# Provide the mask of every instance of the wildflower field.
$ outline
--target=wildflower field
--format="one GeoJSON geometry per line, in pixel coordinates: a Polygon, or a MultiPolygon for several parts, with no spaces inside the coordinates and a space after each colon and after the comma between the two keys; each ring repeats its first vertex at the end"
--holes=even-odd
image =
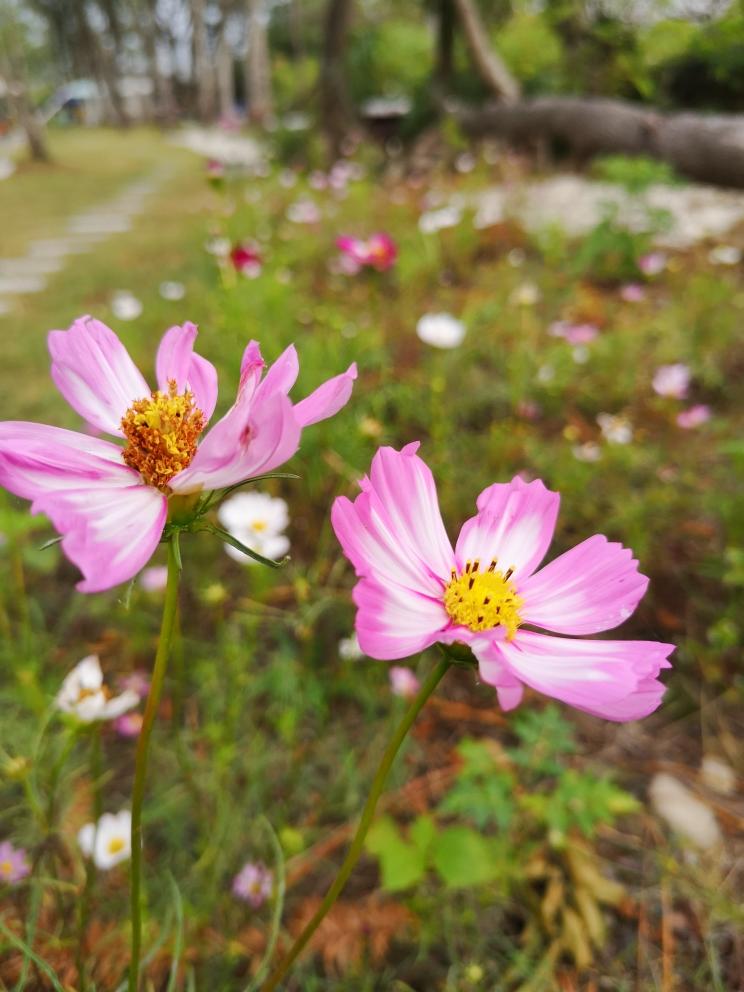
{"type": "Polygon", "coordinates": [[[17,296],[0,319],[0,652],[0,989],[124,990],[139,930],[142,989],[445,992],[738,990],[744,981],[742,795],[743,394],[744,227],[676,243],[646,195],[650,183],[679,181],[618,161],[599,175],[632,199],[645,223],[628,226],[610,205],[580,235],[519,209],[551,175],[513,154],[452,139],[447,155],[414,170],[366,145],[326,170],[293,167],[269,144],[250,166],[210,163],[152,131],[76,132],[54,136],[54,163],[23,167],[0,187],[0,216],[9,219],[8,257],[60,236],[70,218],[147,181],[147,197],[125,225],[47,275],[44,291],[17,296]],[[348,883],[285,974],[278,971],[318,909],[346,855],[371,788],[380,794],[348,883]],[[401,745],[386,782],[375,774],[392,741],[401,745]],[[130,912],[132,870],[141,877],[139,926],[130,912]],[[507,187],[512,201],[489,214],[484,196],[507,187]],[[145,780],[141,739],[152,730],[145,780]]]}

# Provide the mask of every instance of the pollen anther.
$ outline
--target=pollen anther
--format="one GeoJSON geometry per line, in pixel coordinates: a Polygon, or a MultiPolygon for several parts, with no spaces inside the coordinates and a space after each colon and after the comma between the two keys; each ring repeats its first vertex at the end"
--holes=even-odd
{"type": "Polygon", "coordinates": [[[452,578],[444,591],[444,607],[454,623],[463,625],[474,631],[486,630],[501,626],[505,628],[508,639],[512,639],[521,623],[519,612],[523,603],[510,579],[513,569],[503,573],[497,570],[495,561],[491,561],[487,571],[479,572],[480,560],[468,561],[459,576],[453,569],[452,578]]]}
{"type": "Polygon", "coordinates": [[[170,379],[167,392],[156,391],[149,397],[136,401],[122,418],[121,427],[127,441],[123,454],[124,463],[140,472],[145,482],[166,493],[170,491],[168,484],[171,479],[190,464],[196,452],[198,438],[205,424],[205,417],[201,410],[195,406],[193,394],[189,391],[178,393],[176,381],[170,379]]]}

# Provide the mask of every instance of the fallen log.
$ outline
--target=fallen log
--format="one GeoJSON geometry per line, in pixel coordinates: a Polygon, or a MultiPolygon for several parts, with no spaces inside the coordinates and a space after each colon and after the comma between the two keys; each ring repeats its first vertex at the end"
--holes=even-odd
{"type": "Polygon", "coordinates": [[[690,112],[666,113],[656,109],[611,99],[562,97],[555,96],[523,100],[510,104],[496,104],[477,110],[453,108],[452,113],[466,132],[474,137],[495,136],[518,145],[550,147],[559,152],[573,154],[583,159],[604,154],[644,155],[666,161],[681,175],[718,185],[744,189],[744,115],[703,114],[690,112]]]}

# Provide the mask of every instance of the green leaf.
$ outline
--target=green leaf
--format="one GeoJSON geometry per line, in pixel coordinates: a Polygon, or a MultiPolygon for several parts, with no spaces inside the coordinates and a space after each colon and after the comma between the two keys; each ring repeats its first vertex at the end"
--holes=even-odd
{"type": "Polygon", "coordinates": [[[409,836],[424,858],[426,858],[435,839],[437,831],[437,826],[433,818],[428,815],[422,815],[417,818],[411,826],[409,830],[409,836]]]}
{"type": "Polygon", "coordinates": [[[426,869],[426,861],[424,853],[415,845],[404,840],[391,817],[382,817],[374,823],[370,830],[365,843],[367,850],[379,859],[382,879],[382,888],[388,891],[398,891],[416,884],[424,877],[426,869]]]}
{"type": "Polygon", "coordinates": [[[491,846],[487,840],[474,830],[464,826],[454,826],[444,830],[437,836],[433,848],[433,860],[435,868],[446,885],[453,888],[468,887],[487,883],[494,880],[499,874],[499,865],[491,846]]]}

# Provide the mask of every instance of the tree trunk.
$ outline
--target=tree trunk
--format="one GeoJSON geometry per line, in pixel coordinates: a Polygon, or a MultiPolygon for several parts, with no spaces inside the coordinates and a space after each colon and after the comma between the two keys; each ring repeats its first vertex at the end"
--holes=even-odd
{"type": "Polygon", "coordinates": [[[223,25],[216,53],[216,69],[218,102],[220,117],[227,118],[233,116],[235,109],[233,66],[232,52],[227,42],[223,25]]]}
{"type": "Polygon", "coordinates": [[[320,76],[320,104],[322,128],[332,157],[337,158],[341,151],[344,139],[352,128],[355,120],[354,112],[349,95],[349,88],[345,72],[344,60],[352,11],[352,0],[329,0],[326,10],[320,76]]]}
{"type": "Polygon", "coordinates": [[[0,54],[0,70],[5,78],[9,99],[13,112],[25,134],[28,149],[31,159],[38,162],[45,162],[50,160],[43,127],[32,106],[28,96],[26,70],[21,53],[21,45],[17,43],[15,53],[1,49],[0,54]]]}
{"type": "Polygon", "coordinates": [[[246,69],[248,112],[250,120],[260,124],[272,114],[271,72],[268,42],[268,21],[269,17],[264,0],[247,0],[247,9],[248,43],[246,69]]]}
{"type": "Polygon", "coordinates": [[[664,160],[680,173],[694,179],[725,186],[744,188],[744,115],[709,115],[687,112],[667,114],[651,108],[609,99],[548,97],[522,101],[508,106],[496,106],[478,111],[457,111],[456,116],[463,128],[474,136],[493,135],[520,144],[547,142],[559,149],[586,158],[602,154],[644,155],[664,160]]]}
{"type": "Polygon", "coordinates": [[[449,88],[454,70],[454,47],[456,19],[452,0],[438,0],[437,37],[437,48],[434,78],[437,85],[444,95],[449,88]]]}
{"type": "Polygon", "coordinates": [[[205,18],[205,0],[191,0],[191,13],[193,36],[194,77],[196,86],[197,104],[197,113],[200,120],[205,123],[213,119],[215,111],[215,81],[211,59],[209,53],[209,43],[207,26],[205,18]]]}
{"type": "Polygon", "coordinates": [[[520,87],[498,55],[491,48],[486,29],[482,22],[474,0],[454,0],[454,5],[462,27],[476,69],[482,80],[495,95],[505,103],[511,103],[519,99],[520,87]]]}

